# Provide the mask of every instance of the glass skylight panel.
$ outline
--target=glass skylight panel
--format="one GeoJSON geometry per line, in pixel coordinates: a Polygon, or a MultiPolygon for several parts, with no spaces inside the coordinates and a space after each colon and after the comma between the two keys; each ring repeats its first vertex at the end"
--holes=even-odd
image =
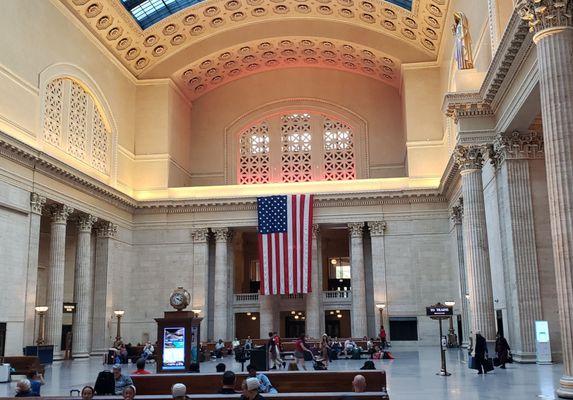
{"type": "Polygon", "coordinates": [[[131,13],[142,29],[145,29],[167,17],[185,8],[201,2],[203,0],[121,0],[121,2],[126,9],[131,13]]]}
{"type": "Polygon", "coordinates": [[[413,0],[386,0],[387,2],[398,6],[410,11],[412,10],[412,6],[413,0]]]}

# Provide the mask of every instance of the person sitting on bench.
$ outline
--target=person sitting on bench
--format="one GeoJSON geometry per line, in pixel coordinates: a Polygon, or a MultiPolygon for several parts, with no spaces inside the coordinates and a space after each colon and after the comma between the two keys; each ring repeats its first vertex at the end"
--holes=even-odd
{"type": "Polygon", "coordinates": [[[357,346],[355,342],[351,339],[347,339],[344,344],[344,349],[345,355],[352,355],[352,354],[354,350],[357,346]]]}
{"type": "Polygon", "coordinates": [[[259,381],[255,378],[247,378],[242,385],[242,394],[239,400],[265,400],[260,394],[258,389],[259,387],[259,381]]]}
{"type": "Polygon", "coordinates": [[[353,380],[352,383],[353,389],[355,393],[361,393],[366,391],[366,386],[367,388],[365,376],[361,375],[356,375],[353,380]]]}
{"type": "Polygon", "coordinates": [[[219,339],[215,346],[214,356],[217,358],[222,358],[223,356],[223,352],[225,348],[225,345],[222,339],[219,339]]]}
{"type": "Polygon", "coordinates": [[[185,385],[181,383],[177,383],[173,385],[171,390],[172,394],[172,398],[175,400],[182,400],[186,399],[186,393],[187,389],[185,385]]]}
{"type": "Polygon", "coordinates": [[[234,372],[230,371],[226,371],[223,375],[222,384],[222,386],[220,390],[219,389],[219,394],[236,394],[238,393],[234,390],[235,386],[236,376],[234,372]]]}
{"type": "Polygon", "coordinates": [[[247,370],[250,378],[254,378],[258,379],[259,383],[259,392],[262,393],[279,393],[272,385],[269,379],[266,375],[261,373],[257,373],[256,367],[252,364],[247,365],[247,370]]]}

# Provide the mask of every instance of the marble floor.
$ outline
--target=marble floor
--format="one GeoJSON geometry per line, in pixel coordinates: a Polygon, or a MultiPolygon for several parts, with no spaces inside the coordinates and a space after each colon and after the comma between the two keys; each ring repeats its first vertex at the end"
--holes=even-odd
{"type": "MultiPolygon", "coordinates": [[[[405,400],[424,399],[439,400],[444,399],[477,400],[499,399],[508,400],[541,399],[555,399],[554,391],[562,371],[562,365],[509,364],[506,370],[497,369],[486,375],[477,375],[475,371],[468,369],[463,352],[451,348],[447,353],[448,370],[453,374],[448,378],[435,375],[440,365],[439,349],[427,347],[415,348],[392,348],[396,360],[375,360],[376,369],[384,369],[387,373],[389,395],[394,400],[405,400]]],[[[68,395],[70,389],[80,388],[87,384],[93,385],[98,372],[104,369],[100,357],[82,360],[58,362],[47,368],[45,374],[46,384],[42,389],[42,395],[68,395]]],[[[337,360],[329,365],[329,370],[354,370],[363,365],[364,360],[337,360]]],[[[15,382],[0,384],[0,397],[13,395],[15,388],[15,382]]],[[[201,372],[213,372],[219,360],[201,363],[201,372]]],[[[232,357],[227,357],[223,360],[232,371],[240,371],[240,364],[236,363],[232,357]]],[[[131,364],[124,369],[131,372],[134,368],[131,364]]]]}

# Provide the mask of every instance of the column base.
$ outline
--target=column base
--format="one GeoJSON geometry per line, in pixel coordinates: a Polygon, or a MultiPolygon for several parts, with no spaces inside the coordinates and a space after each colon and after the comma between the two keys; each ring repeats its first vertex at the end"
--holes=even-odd
{"type": "Polygon", "coordinates": [[[536,353],[524,352],[514,352],[512,351],[513,360],[518,363],[524,363],[522,364],[531,363],[536,363],[537,359],[537,357],[536,353]]]}
{"type": "Polygon", "coordinates": [[[86,352],[87,353],[83,353],[73,354],[72,358],[75,359],[89,358],[90,356],[90,354],[86,352]]]}
{"type": "Polygon", "coordinates": [[[556,394],[561,398],[569,398],[573,399],[573,377],[571,376],[562,376],[559,381],[560,387],[556,390],[556,394]]]}

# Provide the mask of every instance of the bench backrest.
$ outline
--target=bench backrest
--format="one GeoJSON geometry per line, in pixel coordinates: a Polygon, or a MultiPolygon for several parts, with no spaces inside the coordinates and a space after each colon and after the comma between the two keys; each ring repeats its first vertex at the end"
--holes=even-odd
{"type": "MultiPolygon", "coordinates": [[[[377,392],[386,390],[386,376],[384,371],[375,370],[365,371],[313,371],[265,372],[272,384],[280,393],[325,392],[344,392],[352,390],[351,383],[355,375],[360,374],[365,376],[367,384],[366,391],[377,392]]],[[[165,374],[133,375],[132,378],[138,395],[162,395],[170,393],[173,384],[182,383],[186,385],[188,394],[216,394],[222,385],[222,373],[192,373],[190,374],[165,374]]],[[[242,383],[248,373],[237,373],[236,390],[240,390],[242,383]]]]}
{"type": "Polygon", "coordinates": [[[40,373],[44,373],[44,367],[37,356],[8,356],[6,357],[0,357],[0,361],[9,364],[15,370],[17,375],[25,375],[31,371],[37,371],[40,373]]]}
{"type": "MultiPolygon", "coordinates": [[[[363,393],[341,392],[331,392],[329,393],[291,393],[265,394],[263,398],[271,400],[341,400],[350,398],[364,400],[375,400],[388,399],[386,392],[367,392],[363,393]]],[[[195,395],[188,395],[186,399],[193,400],[216,400],[239,399],[241,395],[201,394],[195,395]]],[[[167,395],[155,396],[141,396],[137,394],[136,399],[147,400],[172,400],[172,397],[167,395]]],[[[80,397],[51,396],[42,398],[52,400],[81,400],[80,397]]],[[[94,396],[93,400],[122,400],[122,396],[94,396]]]]}

